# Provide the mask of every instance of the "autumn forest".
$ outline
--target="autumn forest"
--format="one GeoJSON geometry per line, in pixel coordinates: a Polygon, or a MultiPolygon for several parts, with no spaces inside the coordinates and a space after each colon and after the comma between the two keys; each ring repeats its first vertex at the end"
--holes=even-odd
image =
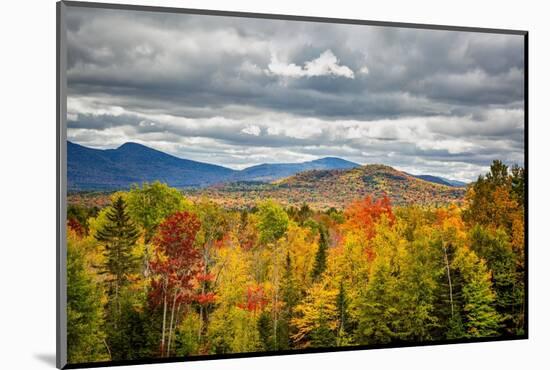
{"type": "Polygon", "coordinates": [[[91,196],[108,200],[102,203],[69,201],[67,213],[67,337],[69,363],[127,360],[404,343],[426,343],[477,338],[518,337],[525,333],[524,169],[494,161],[488,173],[466,187],[462,197],[434,204],[395,201],[396,193],[362,193],[341,207],[324,208],[302,201],[290,203],[266,197],[251,204],[224,203],[207,195],[192,196],[158,181],[136,185],[125,191],[107,192],[91,196]]]}

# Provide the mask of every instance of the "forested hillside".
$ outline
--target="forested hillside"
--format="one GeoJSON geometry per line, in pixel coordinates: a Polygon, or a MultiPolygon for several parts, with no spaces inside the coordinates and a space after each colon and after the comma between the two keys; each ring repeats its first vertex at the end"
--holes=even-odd
{"type": "MultiPolygon", "coordinates": [[[[203,196],[190,198],[158,181],[109,195],[108,204],[98,203],[96,208],[73,203],[68,210],[67,280],[68,354],[69,363],[331,347],[476,338],[513,337],[524,333],[524,169],[517,167],[510,169],[495,160],[490,172],[468,187],[463,203],[427,202],[422,205],[400,204],[392,198],[396,186],[428,186],[420,179],[389,182],[396,173],[386,170],[387,177],[376,177],[377,191],[361,191],[344,207],[322,209],[308,204],[309,198],[296,197],[293,204],[258,196],[250,207],[233,208],[203,196]]],[[[339,190],[318,179],[325,198],[339,199],[339,190]]],[[[298,189],[305,179],[298,176],[280,183],[298,189]]]]}
{"type": "Polygon", "coordinates": [[[421,179],[388,166],[375,164],[355,167],[350,169],[332,170],[317,170],[305,171],[272,183],[248,182],[240,182],[224,184],[203,189],[185,189],[186,194],[195,199],[205,196],[229,208],[250,207],[265,198],[273,198],[286,207],[304,202],[314,209],[324,210],[335,208],[341,209],[349,205],[353,200],[369,196],[376,198],[387,196],[391,201],[392,205],[436,205],[462,201],[465,193],[465,188],[439,184],[421,179]]]}

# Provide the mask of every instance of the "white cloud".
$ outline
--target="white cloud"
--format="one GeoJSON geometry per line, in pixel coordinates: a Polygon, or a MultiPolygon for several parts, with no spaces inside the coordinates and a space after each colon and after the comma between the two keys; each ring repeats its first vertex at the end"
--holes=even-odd
{"type": "Polygon", "coordinates": [[[367,65],[364,65],[364,66],[360,68],[359,73],[367,75],[369,74],[369,69],[367,65]]]}
{"type": "Polygon", "coordinates": [[[275,54],[272,54],[271,62],[268,66],[267,72],[276,75],[294,78],[304,77],[325,76],[331,75],[341,77],[353,79],[355,76],[353,71],[348,67],[344,65],[340,65],[338,59],[330,49],[328,49],[321,54],[318,58],[305,62],[304,66],[299,66],[293,63],[288,64],[279,60],[275,54]]]}
{"type": "Polygon", "coordinates": [[[239,132],[255,136],[259,136],[261,132],[261,128],[256,125],[248,125],[239,132]]]}
{"type": "Polygon", "coordinates": [[[416,143],[417,147],[423,150],[445,150],[450,154],[454,154],[467,153],[476,147],[471,142],[463,140],[457,139],[441,139],[439,140],[418,140],[416,143]]]}

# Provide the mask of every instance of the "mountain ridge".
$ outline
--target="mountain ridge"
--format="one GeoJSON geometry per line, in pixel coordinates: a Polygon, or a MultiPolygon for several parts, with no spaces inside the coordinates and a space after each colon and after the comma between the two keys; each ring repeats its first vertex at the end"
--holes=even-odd
{"type": "MultiPolygon", "coordinates": [[[[179,188],[195,187],[199,188],[235,182],[255,182],[268,183],[281,180],[295,175],[302,172],[316,170],[347,170],[362,167],[360,164],[336,157],[325,157],[305,162],[291,163],[265,163],[248,167],[241,170],[236,170],[218,165],[181,158],[135,142],[127,142],[114,149],[94,149],[67,140],[67,173],[69,190],[101,190],[108,191],[129,188],[133,185],[158,180],[179,188]]],[[[444,185],[453,186],[449,180],[429,175],[418,175],[417,178],[427,177],[424,181],[440,183],[444,185]]]]}
{"type": "Polygon", "coordinates": [[[220,166],[179,158],[155,149],[136,143],[126,143],[115,149],[93,149],[67,141],[67,173],[69,189],[90,190],[114,190],[122,188],[129,188],[133,183],[151,182],[157,180],[166,182],[175,187],[198,186],[214,183],[221,177],[233,174],[233,170],[220,166]]]}
{"type": "Polygon", "coordinates": [[[368,196],[376,198],[388,196],[393,204],[397,205],[416,204],[426,205],[433,204],[446,204],[462,201],[465,193],[465,188],[433,183],[416,177],[386,165],[370,164],[350,169],[316,170],[305,171],[270,183],[249,183],[245,182],[227,183],[186,192],[190,197],[197,197],[206,196],[229,208],[251,207],[257,202],[267,198],[272,198],[286,205],[294,205],[306,203],[317,209],[327,209],[333,207],[341,209],[345,207],[354,200],[368,196]]]}
{"type": "Polygon", "coordinates": [[[295,163],[265,163],[248,167],[240,171],[234,180],[245,179],[248,181],[257,181],[270,182],[282,178],[294,175],[294,174],[305,171],[319,169],[346,169],[361,166],[359,164],[336,157],[324,157],[310,161],[295,163]]]}

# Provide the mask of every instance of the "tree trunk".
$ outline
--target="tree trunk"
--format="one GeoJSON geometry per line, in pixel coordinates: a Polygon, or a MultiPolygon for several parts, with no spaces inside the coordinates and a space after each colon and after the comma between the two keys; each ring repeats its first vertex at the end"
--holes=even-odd
{"type": "Polygon", "coordinates": [[[453,295],[452,282],[450,273],[450,269],[447,252],[447,247],[443,246],[445,265],[446,263],[446,268],[448,281],[449,287],[449,294],[451,309],[451,318],[454,318],[454,312],[453,295]]]}
{"type": "MultiPolygon", "coordinates": [[[[199,343],[200,343],[204,329],[207,326],[202,324],[206,324],[206,320],[205,317],[207,313],[205,312],[206,310],[201,303],[199,310],[199,326],[198,339],[199,343]]],[[[206,245],[203,252],[203,274],[205,278],[208,273],[209,253],[212,241],[208,241],[206,245]]],[[[201,293],[203,296],[206,292],[206,283],[204,280],[201,284],[201,293]]]]}
{"type": "Polygon", "coordinates": [[[181,318],[180,311],[182,306],[181,302],[177,304],[175,319],[174,326],[174,337],[176,334],[176,330],[180,323],[181,318]]]}
{"type": "Polygon", "coordinates": [[[103,342],[107,350],[109,357],[109,358],[112,362],[112,355],[109,347],[106,340],[104,339],[106,338],[103,338],[103,342]]]}
{"type": "Polygon", "coordinates": [[[200,343],[202,335],[202,323],[203,307],[204,306],[200,305],[199,312],[199,321],[198,338],[198,342],[200,343]]]}
{"type": "Polygon", "coordinates": [[[175,307],[177,299],[179,293],[177,290],[174,294],[174,298],[172,304],[171,314],[169,326],[168,342],[167,349],[167,356],[170,356],[171,343],[173,330],[174,317],[175,311],[175,307]]]}
{"type": "Polygon", "coordinates": [[[163,320],[162,327],[161,346],[161,357],[164,357],[165,339],[166,320],[167,308],[167,284],[165,279],[164,286],[164,290],[163,295],[164,293],[163,304],[163,320]]]}
{"type": "Polygon", "coordinates": [[[115,331],[117,328],[120,315],[120,311],[119,294],[119,284],[118,277],[115,281],[115,316],[114,325],[115,331]]]}
{"type": "Polygon", "coordinates": [[[279,261],[278,254],[278,249],[276,245],[274,247],[274,280],[274,294],[273,317],[273,338],[274,338],[273,342],[276,350],[278,347],[277,336],[278,318],[277,312],[278,300],[278,288],[279,290],[278,281],[278,265],[279,261]]]}

